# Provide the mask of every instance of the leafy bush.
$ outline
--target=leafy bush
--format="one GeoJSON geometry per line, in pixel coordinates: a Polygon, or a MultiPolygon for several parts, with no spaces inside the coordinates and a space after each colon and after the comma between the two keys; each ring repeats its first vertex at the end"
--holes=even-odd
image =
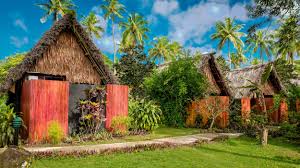
{"type": "Polygon", "coordinates": [[[131,99],[129,102],[129,115],[132,120],[131,121],[132,124],[131,125],[134,129],[143,130],[152,131],[157,128],[161,120],[162,112],[160,108],[154,101],[143,99],[135,99],[137,100],[131,99]]]}
{"type": "Polygon", "coordinates": [[[130,124],[130,118],[126,116],[115,116],[117,117],[113,117],[112,120],[111,127],[114,135],[121,136],[123,136],[127,135],[130,124]]]}
{"type": "Polygon", "coordinates": [[[81,133],[90,134],[96,133],[100,130],[102,125],[105,120],[105,115],[104,117],[105,111],[105,93],[106,93],[104,88],[97,87],[92,89],[88,91],[87,95],[88,99],[86,100],[81,100],[79,103],[79,109],[81,113],[80,122],[81,127],[80,129],[81,133]]]}
{"type": "Polygon", "coordinates": [[[6,57],[5,59],[0,61],[0,83],[4,81],[8,73],[9,69],[14,67],[23,61],[25,54],[26,53],[17,53],[17,54],[6,57]]]}
{"type": "Polygon", "coordinates": [[[13,141],[14,133],[15,131],[13,127],[12,126],[12,122],[16,115],[13,108],[9,105],[6,104],[7,100],[7,95],[4,95],[0,96],[0,147],[3,147],[8,145],[12,143],[13,141]]]}
{"type": "Polygon", "coordinates": [[[143,46],[135,46],[128,48],[124,49],[124,54],[121,58],[118,64],[116,64],[116,69],[118,73],[117,73],[121,83],[127,85],[131,88],[131,90],[130,94],[135,97],[140,97],[144,95],[144,92],[141,86],[145,77],[150,75],[151,72],[155,65],[151,62],[147,60],[146,53],[145,55],[143,46]]]}
{"type": "Polygon", "coordinates": [[[60,124],[56,121],[51,121],[48,125],[47,132],[48,130],[48,136],[50,143],[55,144],[57,144],[61,142],[63,138],[64,135],[63,130],[60,124]]]}
{"type": "Polygon", "coordinates": [[[196,67],[193,62],[193,58],[184,58],[171,63],[168,68],[161,71],[157,71],[150,76],[145,79],[144,83],[144,87],[147,94],[153,100],[157,101],[160,105],[163,113],[164,119],[164,124],[171,126],[175,126],[180,127],[184,126],[186,119],[187,115],[186,108],[187,104],[196,99],[203,97],[206,92],[207,84],[206,79],[203,75],[199,73],[196,67]]]}

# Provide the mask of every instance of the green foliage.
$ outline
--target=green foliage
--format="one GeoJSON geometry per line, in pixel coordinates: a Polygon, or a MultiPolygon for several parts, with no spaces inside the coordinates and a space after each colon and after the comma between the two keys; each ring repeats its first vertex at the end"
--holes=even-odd
{"type": "Polygon", "coordinates": [[[90,12],[88,16],[83,19],[81,23],[85,28],[86,32],[88,33],[91,39],[93,34],[96,38],[100,39],[101,38],[101,34],[100,33],[104,32],[104,30],[101,26],[97,25],[100,23],[100,20],[97,18],[95,13],[94,12],[90,12]]]}
{"type": "Polygon", "coordinates": [[[278,75],[279,76],[281,81],[284,86],[288,88],[289,87],[291,83],[290,84],[291,79],[293,79],[297,77],[297,74],[295,70],[295,65],[288,63],[289,62],[283,59],[278,59],[274,62],[274,66],[278,75]]]}
{"type": "Polygon", "coordinates": [[[130,126],[130,118],[126,116],[117,116],[112,118],[111,128],[112,128],[114,134],[118,136],[124,136],[128,134],[128,130],[130,126]]]}
{"type": "Polygon", "coordinates": [[[135,13],[129,15],[127,22],[122,22],[119,24],[124,30],[122,34],[121,48],[123,49],[129,47],[131,47],[137,45],[143,45],[145,39],[148,39],[148,36],[145,34],[148,33],[150,31],[148,27],[148,21],[143,18],[144,17],[138,14],[139,13],[135,13]]]}
{"type": "Polygon", "coordinates": [[[47,132],[48,130],[48,136],[50,143],[55,144],[57,144],[61,142],[64,136],[63,130],[61,126],[58,122],[59,121],[51,121],[48,125],[47,132]]]}
{"type": "Polygon", "coordinates": [[[10,69],[15,67],[17,65],[23,61],[25,54],[26,53],[18,53],[7,57],[3,60],[0,61],[0,83],[4,81],[10,69]]]}
{"type": "Polygon", "coordinates": [[[50,16],[52,15],[53,17],[53,21],[58,21],[60,15],[61,17],[64,16],[66,14],[74,12],[73,9],[75,5],[73,4],[72,0],[48,0],[48,3],[45,3],[35,4],[39,7],[44,10],[45,10],[46,13],[40,20],[41,23],[45,23],[50,16]]]}
{"type": "Polygon", "coordinates": [[[14,112],[14,110],[10,105],[6,105],[7,99],[7,95],[4,95],[0,96],[0,147],[4,147],[12,143],[15,130],[14,129],[12,126],[12,122],[16,115],[14,112]]]}
{"type": "Polygon", "coordinates": [[[157,128],[158,128],[159,124],[161,121],[162,112],[159,106],[153,101],[145,99],[135,99],[137,100],[131,99],[129,103],[129,115],[132,120],[131,122],[132,124],[131,125],[133,129],[143,130],[152,131],[157,128]]]}
{"type": "Polygon", "coordinates": [[[290,85],[288,88],[288,93],[287,97],[289,106],[289,110],[292,111],[296,111],[296,100],[300,98],[300,86],[290,85]]]}
{"type": "Polygon", "coordinates": [[[147,60],[146,54],[144,53],[143,46],[134,46],[136,47],[126,48],[124,51],[125,55],[122,56],[119,62],[116,66],[117,73],[121,83],[122,84],[128,85],[131,89],[131,90],[130,94],[134,97],[140,97],[144,95],[144,92],[141,86],[143,81],[146,76],[149,76],[153,69],[155,65],[151,62],[147,60]]]}
{"type": "Polygon", "coordinates": [[[164,124],[171,126],[183,127],[187,116],[186,107],[189,102],[196,99],[204,96],[206,92],[207,84],[206,79],[203,75],[199,73],[193,62],[193,59],[189,58],[185,58],[171,63],[169,67],[159,72],[158,71],[154,72],[151,76],[146,78],[144,82],[144,87],[146,92],[150,97],[153,100],[157,101],[160,105],[163,113],[164,119],[164,124]]]}
{"type": "Polygon", "coordinates": [[[178,42],[170,42],[170,41],[167,37],[163,36],[161,37],[155,38],[155,43],[153,43],[153,47],[149,50],[149,57],[155,61],[159,61],[159,63],[163,63],[163,62],[167,61],[167,62],[176,60],[177,59],[181,58],[184,53],[183,48],[178,42]]]}

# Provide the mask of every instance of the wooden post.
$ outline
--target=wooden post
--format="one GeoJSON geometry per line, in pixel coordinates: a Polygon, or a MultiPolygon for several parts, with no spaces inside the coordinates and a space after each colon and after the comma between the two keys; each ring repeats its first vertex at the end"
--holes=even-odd
{"type": "Polygon", "coordinates": [[[268,141],[268,129],[267,128],[263,128],[261,135],[261,143],[263,146],[267,145],[268,141]]]}
{"type": "Polygon", "coordinates": [[[300,112],[300,99],[298,97],[296,100],[296,112],[300,112]]]}
{"type": "Polygon", "coordinates": [[[250,119],[251,105],[250,101],[251,99],[247,97],[243,97],[242,99],[241,97],[241,115],[243,124],[246,124],[248,119],[250,119]]]}

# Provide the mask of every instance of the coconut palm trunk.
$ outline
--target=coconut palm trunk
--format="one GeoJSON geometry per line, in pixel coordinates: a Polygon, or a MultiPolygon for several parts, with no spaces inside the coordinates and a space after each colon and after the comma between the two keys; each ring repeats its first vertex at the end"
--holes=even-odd
{"type": "MultiPolygon", "coordinates": [[[[112,18],[112,31],[113,45],[113,52],[114,54],[113,63],[116,64],[116,44],[115,39],[114,26],[114,22],[112,18]]],[[[114,74],[116,74],[116,70],[114,66],[114,74]]]]}
{"type": "Polygon", "coordinates": [[[229,40],[227,40],[228,50],[228,57],[230,70],[232,67],[231,63],[230,50],[230,45],[229,40]]]}

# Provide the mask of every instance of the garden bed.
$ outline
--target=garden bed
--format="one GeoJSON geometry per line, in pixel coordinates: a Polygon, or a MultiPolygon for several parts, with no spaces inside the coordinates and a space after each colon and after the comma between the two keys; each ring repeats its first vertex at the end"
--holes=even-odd
{"type": "Polygon", "coordinates": [[[177,128],[161,127],[150,133],[145,133],[138,135],[129,135],[122,137],[112,137],[111,139],[97,140],[96,141],[92,140],[79,141],[75,141],[71,143],[67,143],[51,144],[47,143],[33,144],[25,144],[21,146],[25,147],[43,147],[66,146],[83,145],[102,144],[106,144],[124,142],[142,141],[155,139],[162,138],[172,137],[188,135],[196,134],[200,134],[200,130],[196,128],[177,128]]]}

